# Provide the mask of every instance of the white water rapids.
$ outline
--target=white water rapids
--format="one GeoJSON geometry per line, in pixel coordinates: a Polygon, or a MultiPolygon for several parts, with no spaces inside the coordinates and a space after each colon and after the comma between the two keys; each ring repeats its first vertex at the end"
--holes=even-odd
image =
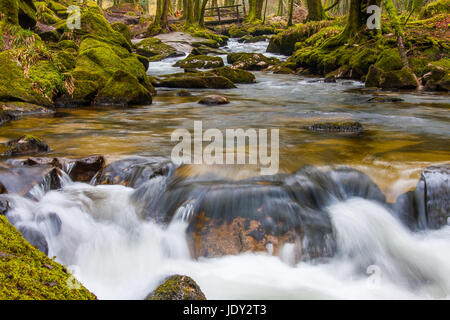
{"type": "MultiPolygon", "coordinates": [[[[24,225],[34,227],[45,235],[49,248],[49,255],[70,268],[81,282],[101,299],[143,299],[167,276],[174,274],[190,275],[201,287],[208,299],[387,299],[450,298],[450,227],[419,233],[410,233],[385,208],[374,202],[359,198],[336,203],[328,208],[337,241],[338,253],[334,258],[319,264],[303,262],[292,265],[292,249],[287,245],[278,256],[272,256],[267,253],[245,253],[240,255],[210,258],[191,259],[185,236],[186,223],[176,217],[168,227],[140,219],[136,214],[138,203],[132,201],[133,189],[120,186],[95,186],[67,181],[60,191],[41,192],[37,202],[14,196],[8,218],[18,226],[24,225]],[[60,217],[62,224],[60,233],[56,235],[50,225],[38,217],[54,212],[60,217]]],[[[181,208],[178,217],[186,213],[181,208]]],[[[163,182],[156,178],[155,185],[163,182]]]]}

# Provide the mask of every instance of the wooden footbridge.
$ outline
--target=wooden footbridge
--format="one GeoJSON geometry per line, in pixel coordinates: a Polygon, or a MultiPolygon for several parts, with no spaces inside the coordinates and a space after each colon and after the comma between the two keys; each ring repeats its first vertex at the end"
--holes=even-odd
{"type": "Polygon", "coordinates": [[[245,14],[245,6],[243,14],[240,10],[241,5],[230,5],[232,6],[227,6],[208,8],[205,9],[205,18],[210,17],[214,18],[214,20],[205,19],[205,25],[218,25],[234,23],[239,23],[243,21],[245,14]]]}

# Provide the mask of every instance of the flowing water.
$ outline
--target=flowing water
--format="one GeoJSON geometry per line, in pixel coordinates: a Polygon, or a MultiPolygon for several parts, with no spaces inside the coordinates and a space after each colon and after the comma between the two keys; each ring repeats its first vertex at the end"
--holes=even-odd
{"type": "MultiPolygon", "coordinates": [[[[209,299],[236,299],[393,298],[450,298],[450,227],[411,233],[393,216],[390,208],[368,198],[354,197],[330,200],[323,209],[330,222],[337,249],[335,255],[322,261],[297,261],[294,247],[286,244],[275,257],[267,253],[246,253],[221,257],[192,259],[185,233],[193,208],[181,204],[165,224],[141,216],[142,191],[120,186],[96,186],[72,182],[64,176],[62,190],[46,192],[37,188],[33,191],[37,201],[14,196],[8,218],[17,226],[28,226],[42,231],[48,243],[49,256],[74,269],[76,277],[100,298],[142,299],[157,286],[165,276],[177,273],[192,276],[209,299]],[[51,220],[45,218],[50,213],[56,213],[61,221],[61,229],[56,232],[51,220]]],[[[31,133],[45,139],[53,150],[50,156],[85,156],[101,153],[110,161],[132,155],[169,157],[174,144],[170,140],[171,132],[179,127],[193,130],[194,120],[203,120],[203,128],[280,128],[280,173],[291,173],[305,165],[313,165],[324,170],[344,165],[364,172],[373,179],[391,202],[400,194],[414,188],[423,168],[450,160],[449,95],[425,93],[382,93],[366,90],[361,82],[341,81],[329,84],[319,79],[256,72],[257,83],[242,85],[232,90],[191,90],[193,97],[178,97],[173,89],[159,89],[152,105],[126,109],[89,108],[60,110],[54,117],[24,118],[0,127],[0,138],[5,141],[25,133],[31,133]],[[357,136],[333,136],[309,132],[305,127],[319,121],[339,121],[348,119],[359,121],[364,125],[364,134],[357,136]],[[197,104],[200,96],[213,93],[230,98],[230,105],[207,107],[197,104]],[[402,98],[402,102],[370,103],[368,99],[380,94],[402,98]]],[[[187,177],[211,171],[225,179],[244,179],[256,175],[255,170],[224,168],[199,168],[192,166],[184,173],[187,177]]],[[[176,58],[150,64],[149,75],[159,75],[181,71],[171,66],[176,58]]],[[[225,51],[264,52],[267,43],[240,44],[232,40],[225,51]]],[[[147,194],[158,195],[166,186],[168,177],[156,177],[144,186],[147,194]]],[[[157,195],[149,201],[160,202],[157,195]]]]}

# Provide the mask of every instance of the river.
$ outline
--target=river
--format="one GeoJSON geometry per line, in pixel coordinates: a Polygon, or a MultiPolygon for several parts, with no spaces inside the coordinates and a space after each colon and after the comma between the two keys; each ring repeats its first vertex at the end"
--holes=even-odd
{"type": "MultiPolygon", "coordinates": [[[[123,186],[95,186],[72,182],[66,178],[62,190],[38,194],[38,202],[15,196],[8,218],[38,228],[46,237],[49,247],[49,256],[56,256],[57,261],[73,267],[77,278],[101,299],[142,299],[157,286],[165,276],[176,273],[189,275],[199,284],[208,299],[387,299],[450,298],[450,227],[412,233],[393,217],[387,208],[372,200],[353,198],[331,204],[326,208],[335,235],[338,254],[322,263],[294,261],[293,249],[287,245],[276,257],[265,253],[249,253],[213,258],[191,259],[185,233],[187,221],[176,216],[168,226],[140,218],[134,190],[123,186]],[[36,214],[56,211],[64,226],[56,236],[47,224],[37,222],[36,214]]],[[[400,92],[379,92],[365,89],[363,83],[341,79],[336,83],[324,83],[323,79],[255,72],[257,83],[237,85],[237,90],[191,90],[192,97],[178,97],[175,89],[159,89],[152,105],[132,108],[100,108],[62,109],[53,116],[20,119],[0,127],[0,140],[5,141],[27,133],[42,137],[52,148],[51,156],[81,157],[96,154],[104,155],[109,162],[132,155],[169,157],[175,143],[170,141],[171,132],[179,127],[193,130],[194,121],[201,120],[204,128],[257,128],[280,128],[280,173],[291,173],[305,165],[313,165],[324,170],[340,166],[346,166],[362,171],[372,178],[392,203],[399,194],[414,188],[422,170],[430,165],[448,162],[450,158],[449,96],[445,94],[400,92]],[[364,133],[357,136],[326,135],[308,131],[306,127],[316,122],[354,120],[364,124],[364,133]],[[202,106],[196,102],[205,94],[221,94],[232,102],[224,106],[202,106]],[[402,98],[401,102],[368,102],[374,96],[402,98]]],[[[192,175],[210,170],[227,179],[243,179],[259,174],[254,168],[212,168],[191,166],[187,172],[192,175]]],[[[232,40],[224,50],[231,52],[264,52],[267,42],[245,45],[232,40]]],[[[171,66],[178,58],[151,63],[148,73],[155,76],[181,71],[171,66]]],[[[157,191],[167,178],[158,176],[147,187],[157,191]]]]}

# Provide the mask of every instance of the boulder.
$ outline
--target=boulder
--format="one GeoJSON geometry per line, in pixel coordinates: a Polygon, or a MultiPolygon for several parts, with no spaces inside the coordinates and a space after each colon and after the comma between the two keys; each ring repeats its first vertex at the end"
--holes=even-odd
{"type": "Polygon", "coordinates": [[[237,69],[233,69],[227,66],[223,66],[225,67],[216,68],[210,71],[209,72],[209,73],[214,74],[218,76],[224,77],[234,83],[255,83],[256,81],[255,75],[249,71],[237,69]]]}
{"type": "Polygon", "coordinates": [[[430,228],[431,229],[437,229],[443,226],[448,225],[450,217],[450,164],[443,164],[425,168],[422,172],[419,180],[414,191],[410,191],[398,197],[394,207],[394,211],[400,219],[409,227],[414,230],[430,228]]]}
{"type": "Polygon", "coordinates": [[[152,38],[147,38],[135,44],[137,54],[150,58],[150,61],[159,61],[171,57],[175,57],[184,56],[184,53],[178,51],[173,47],[164,43],[160,40],[156,38],[150,37],[152,38]]]}
{"type": "Polygon", "coordinates": [[[105,85],[98,93],[95,98],[93,103],[96,105],[107,106],[118,106],[141,105],[147,105],[152,103],[152,96],[149,90],[139,83],[136,77],[125,71],[117,70],[108,81],[105,85]]]}
{"type": "Polygon", "coordinates": [[[175,63],[174,66],[179,67],[186,69],[202,68],[207,69],[221,67],[225,66],[224,65],[223,59],[219,57],[210,56],[202,55],[189,55],[188,57],[175,63]]]}
{"type": "Polygon", "coordinates": [[[391,71],[384,71],[373,64],[369,69],[369,71],[366,77],[365,86],[368,87],[379,87],[386,90],[391,89],[417,89],[417,82],[415,76],[409,68],[405,67],[399,70],[391,71]]]}
{"type": "Polygon", "coordinates": [[[256,36],[247,35],[245,36],[244,36],[239,39],[238,38],[238,42],[243,43],[249,43],[262,42],[267,40],[267,37],[263,36],[264,35],[256,36]]]}
{"type": "Polygon", "coordinates": [[[6,215],[7,211],[8,213],[9,207],[9,203],[7,199],[0,197],[0,215],[6,215]]]}
{"type": "Polygon", "coordinates": [[[262,54],[256,53],[232,53],[227,55],[227,62],[231,64],[233,69],[254,70],[254,71],[261,70],[268,68],[269,66],[278,64],[280,61],[275,58],[270,58],[266,57],[262,54]]]}
{"type": "Polygon", "coordinates": [[[225,97],[217,95],[209,95],[204,97],[197,103],[207,105],[219,105],[228,104],[229,102],[229,100],[225,97]]]}
{"type": "Polygon", "coordinates": [[[9,157],[14,156],[20,156],[34,154],[45,153],[50,151],[49,146],[45,142],[38,138],[34,136],[30,135],[26,135],[16,139],[12,140],[6,143],[6,147],[7,149],[4,155],[9,157]]]}
{"type": "Polygon", "coordinates": [[[191,55],[209,55],[207,54],[216,55],[223,55],[227,54],[226,52],[221,50],[212,48],[207,46],[200,46],[198,47],[194,47],[191,52],[191,55]]]}
{"type": "Polygon", "coordinates": [[[193,279],[187,276],[179,275],[174,275],[169,277],[160,285],[152,292],[146,297],[146,300],[206,300],[206,297],[197,284],[193,279]]]}

